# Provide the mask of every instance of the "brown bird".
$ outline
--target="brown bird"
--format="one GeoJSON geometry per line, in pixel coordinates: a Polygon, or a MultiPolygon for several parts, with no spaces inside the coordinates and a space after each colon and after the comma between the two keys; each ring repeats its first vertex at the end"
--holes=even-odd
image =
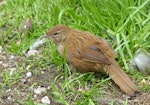
{"type": "Polygon", "coordinates": [[[56,26],[55,26],[46,33],[46,36],[56,44],[58,52],[62,57],[66,56],[67,62],[73,65],[78,71],[83,72],[103,72],[109,75],[110,76],[112,76],[112,80],[120,87],[122,91],[130,95],[134,94],[138,90],[136,86],[120,67],[114,59],[115,53],[113,49],[109,46],[106,40],[95,35],[91,33],[79,30],[75,30],[68,27],[64,25],[58,25],[56,26]]]}

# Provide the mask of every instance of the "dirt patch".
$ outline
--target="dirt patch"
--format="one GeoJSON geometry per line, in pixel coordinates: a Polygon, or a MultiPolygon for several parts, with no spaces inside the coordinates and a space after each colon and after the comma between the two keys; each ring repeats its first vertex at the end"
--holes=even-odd
{"type": "MultiPolygon", "coordinates": [[[[51,83],[54,83],[55,80],[58,75],[60,75],[60,72],[54,64],[49,65],[49,68],[39,68],[37,64],[33,64],[31,68],[28,63],[32,60],[23,56],[22,57],[14,55],[9,55],[5,53],[7,52],[1,51],[0,54],[0,69],[1,73],[0,80],[0,88],[1,86],[0,93],[1,91],[0,98],[0,104],[3,105],[18,105],[23,104],[32,97],[33,101],[37,103],[42,103],[42,101],[41,101],[43,97],[48,97],[48,102],[49,102],[53,105],[61,105],[54,101],[51,93],[53,92],[51,88],[51,83]],[[17,72],[18,74],[18,79],[17,77],[14,84],[10,81],[15,78],[9,78],[10,80],[6,81],[6,77],[7,78],[5,73],[12,73],[9,75],[14,75],[15,77],[17,72]],[[27,78],[26,73],[31,71],[32,75],[33,76],[27,78]],[[34,90],[39,89],[37,93],[34,90]],[[38,68],[38,69],[37,71],[36,68],[38,68]],[[13,84],[8,84],[11,83],[13,84]]],[[[98,104],[107,105],[113,104],[118,105],[125,104],[125,100],[127,100],[128,105],[149,105],[150,103],[150,93],[144,93],[142,92],[138,93],[131,97],[127,96],[118,89],[119,90],[113,89],[117,87],[113,82],[107,90],[106,88],[106,90],[103,97],[97,98],[97,102],[98,104]]],[[[61,84],[61,80],[59,80],[58,85],[60,81],[60,85],[61,84]]],[[[62,80],[63,82],[63,77],[62,80]]]]}
{"type": "Polygon", "coordinates": [[[21,57],[13,55],[10,55],[6,54],[4,51],[0,53],[0,69],[1,73],[0,80],[0,88],[1,86],[0,93],[0,104],[3,105],[19,105],[24,103],[24,101],[28,100],[31,94],[31,97],[32,95],[34,101],[38,103],[40,103],[42,98],[45,96],[48,96],[50,101],[50,102],[55,104],[50,96],[51,90],[50,84],[53,83],[55,78],[59,73],[59,72],[54,64],[49,67],[49,70],[44,68],[40,68],[40,70],[36,75],[35,70],[37,68],[34,68],[36,65],[29,69],[28,65],[29,61],[27,60],[30,60],[25,57],[21,57]],[[37,94],[33,93],[34,89],[38,88],[36,87],[44,87],[45,89],[45,91],[40,94],[37,94]],[[32,76],[30,77],[26,77],[26,73],[30,71],[32,74],[32,76]],[[15,78],[13,76],[17,76],[16,72],[17,74],[18,72],[18,78],[16,77],[17,80],[14,80],[15,78]],[[12,76],[13,77],[6,77],[8,76],[12,76]],[[7,78],[9,79],[8,82],[7,80],[6,82],[7,78]],[[11,82],[13,81],[15,82],[13,83],[11,82]],[[9,74],[4,74],[7,73],[9,74]],[[19,73],[20,71],[20,75],[19,73]],[[12,81],[10,80],[12,79],[12,81]],[[22,63],[23,62],[25,63],[22,63]]]}

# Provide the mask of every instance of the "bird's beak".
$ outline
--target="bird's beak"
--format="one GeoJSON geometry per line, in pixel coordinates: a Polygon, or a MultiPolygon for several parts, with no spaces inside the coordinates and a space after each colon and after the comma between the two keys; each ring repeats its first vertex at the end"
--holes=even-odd
{"type": "Polygon", "coordinates": [[[52,36],[45,34],[40,38],[52,39],[52,36]]]}

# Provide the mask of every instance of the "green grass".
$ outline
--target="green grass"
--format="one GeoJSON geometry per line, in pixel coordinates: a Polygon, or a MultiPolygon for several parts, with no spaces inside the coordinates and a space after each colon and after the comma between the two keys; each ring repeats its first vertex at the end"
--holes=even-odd
{"type": "MultiPolygon", "coordinates": [[[[150,91],[149,85],[141,85],[140,82],[143,78],[147,80],[150,79],[137,71],[131,71],[129,68],[129,62],[134,56],[135,51],[142,48],[150,52],[150,0],[105,0],[101,1],[97,0],[36,0],[7,0],[7,5],[0,5],[0,44],[8,54],[14,54],[20,56],[24,56],[23,51],[26,51],[29,47],[36,39],[44,34],[48,30],[53,26],[57,24],[64,24],[71,27],[75,29],[79,29],[91,32],[108,40],[117,53],[117,58],[118,62],[130,76],[138,83],[138,87],[142,90],[147,92],[150,91]],[[24,36],[20,30],[22,23],[29,18],[33,18],[33,27],[29,34],[24,36]],[[9,38],[13,36],[14,36],[10,41],[9,38]],[[17,40],[21,43],[16,44],[17,40]],[[4,41],[9,40],[7,44],[4,41]]],[[[24,70],[20,70],[12,76],[9,74],[9,70],[2,72],[0,76],[3,77],[3,87],[16,84],[19,80],[25,71],[28,71],[34,69],[34,74],[39,75],[40,73],[40,68],[45,68],[46,70],[50,70],[48,66],[51,64],[56,64],[58,69],[60,73],[56,77],[54,82],[49,84],[52,89],[50,95],[54,100],[57,103],[68,105],[94,105],[98,104],[97,99],[106,95],[104,90],[111,86],[111,82],[109,80],[105,79],[96,78],[94,74],[92,73],[83,74],[72,71],[72,68],[69,68],[67,64],[65,59],[61,58],[58,53],[54,44],[50,42],[48,42],[41,47],[42,53],[44,55],[38,55],[34,58],[28,58],[27,64],[32,67],[27,70],[24,67],[24,70]],[[63,80],[60,86],[61,77],[63,77],[63,80]],[[38,57],[43,59],[39,61],[38,57]],[[89,87],[91,89],[85,89],[89,87]]],[[[29,93],[29,100],[28,100],[31,105],[34,105],[34,101],[29,93]]],[[[124,105],[127,105],[128,100],[124,100],[124,105]]],[[[109,104],[114,105],[116,104],[113,101],[109,104]]],[[[22,66],[21,63],[18,68],[22,66]]]]}

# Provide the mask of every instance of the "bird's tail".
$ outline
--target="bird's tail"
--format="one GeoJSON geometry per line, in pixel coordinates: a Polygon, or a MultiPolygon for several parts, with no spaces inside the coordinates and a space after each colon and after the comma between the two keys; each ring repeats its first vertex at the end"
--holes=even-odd
{"type": "Polygon", "coordinates": [[[133,95],[137,90],[138,92],[138,88],[136,86],[127,75],[127,73],[126,75],[124,71],[122,71],[122,70],[119,65],[118,65],[116,61],[113,60],[111,65],[108,65],[104,67],[106,72],[110,75],[108,76],[112,76],[112,80],[120,87],[122,91],[130,95],[133,95]]]}

